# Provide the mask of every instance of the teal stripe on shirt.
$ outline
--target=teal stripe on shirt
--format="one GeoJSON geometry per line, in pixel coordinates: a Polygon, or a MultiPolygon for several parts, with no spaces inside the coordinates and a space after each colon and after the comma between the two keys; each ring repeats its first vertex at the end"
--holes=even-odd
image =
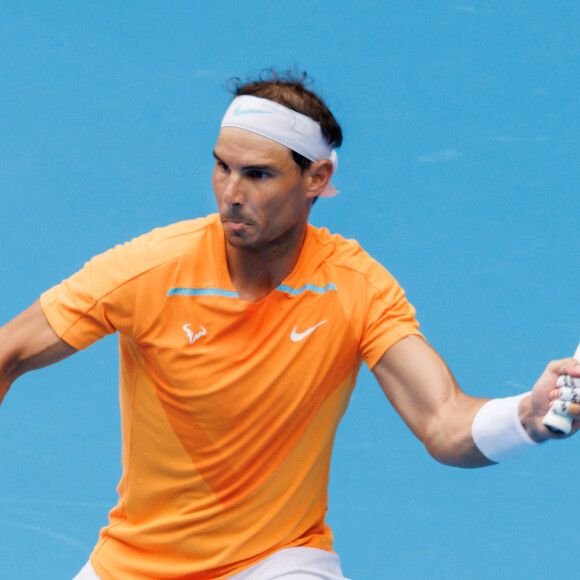
{"type": "Polygon", "coordinates": [[[239,298],[237,292],[216,288],[173,288],[168,291],[168,296],[175,295],[198,296],[222,296],[226,297],[239,298]]]}
{"type": "MultiPolygon", "coordinates": [[[[235,298],[239,298],[239,296],[236,292],[217,288],[173,288],[168,291],[168,296],[176,295],[195,296],[219,296],[235,298]]],[[[334,283],[331,283],[324,287],[321,287],[309,284],[297,289],[284,285],[280,285],[274,290],[285,292],[294,295],[298,295],[308,291],[310,291],[321,294],[330,291],[337,291],[336,287],[334,283]]]]}
{"type": "Polygon", "coordinates": [[[285,285],[280,285],[275,289],[277,290],[289,293],[293,295],[298,295],[302,293],[307,291],[311,291],[317,293],[324,293],[328,291],[337,291],[336,287],[334,283],[331,283],[324,287],[321,287],[310,284],[308,284],[300,288],[296,289],[290,287],[285,285]]]}

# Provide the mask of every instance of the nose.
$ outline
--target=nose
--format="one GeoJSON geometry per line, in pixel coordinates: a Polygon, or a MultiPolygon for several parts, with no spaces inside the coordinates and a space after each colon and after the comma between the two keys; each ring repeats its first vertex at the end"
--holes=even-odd
{"type": "Polygon", "coordinates": [[[240,205],[244,203],[245,199],[243,192],[243,185],[239,175],[232,172],[228,176],[224,186],[222,197],[222,201],[230,205],[240,205]]]}

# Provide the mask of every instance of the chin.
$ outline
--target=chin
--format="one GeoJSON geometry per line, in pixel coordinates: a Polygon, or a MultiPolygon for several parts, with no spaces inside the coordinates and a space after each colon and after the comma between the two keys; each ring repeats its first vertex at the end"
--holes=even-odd
{"type": "Polygon", "coordinates": [[[237,235],[230,235],[226,237],[229,245],[235,248],[240,249],[256,249],[261,245],[259,241],[250,239],[249,238],[237,235]]]}

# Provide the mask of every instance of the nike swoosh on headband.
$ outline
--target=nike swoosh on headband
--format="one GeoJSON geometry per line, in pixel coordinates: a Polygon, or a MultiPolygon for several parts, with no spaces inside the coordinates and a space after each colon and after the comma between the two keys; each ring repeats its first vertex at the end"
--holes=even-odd
{"type": "Polygon", "coordinates": [[[243,109],[238,106],[234,109],[233,114],[235,116],[250,114],[271,114],[271,112],[270,111],[251,109],[243,109]]]}

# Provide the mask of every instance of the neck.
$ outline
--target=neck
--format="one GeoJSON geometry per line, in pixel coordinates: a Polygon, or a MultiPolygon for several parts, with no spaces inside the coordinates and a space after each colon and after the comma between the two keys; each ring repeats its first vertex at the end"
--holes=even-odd
{"type": "Polygon", "coordinates": [[[241,248],[232,246],[226,241],[226,257],[231,280],[237,292],[244,301],[257,302],[266,296],[280,284],[293,270],[298,260],[306,235],[306,224],[301,228],[292,230],[279,239],[262,248],[241,248]]]}

